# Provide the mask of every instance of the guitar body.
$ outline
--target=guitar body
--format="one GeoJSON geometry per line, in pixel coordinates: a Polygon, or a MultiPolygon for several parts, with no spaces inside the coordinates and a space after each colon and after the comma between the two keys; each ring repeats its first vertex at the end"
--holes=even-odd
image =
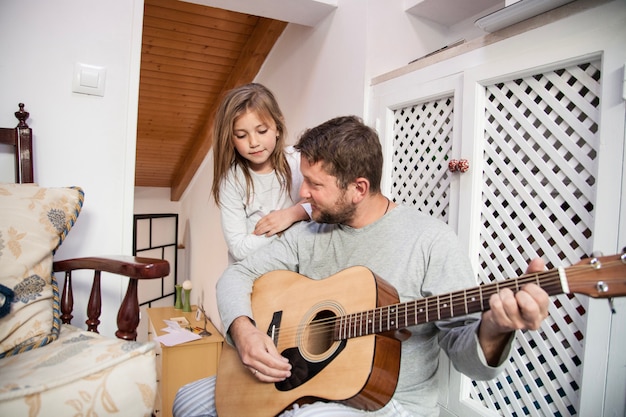
{"type": "Polygon", "coordinates": [[[253,288],[252,307],[257,327],[272,333],[279,352],[290,359],[292,366],[292,378],[277,384],[259,382],[239,359],[237,351],[228,344],[223,347],[217,374],[216,405],[219,417],[274,416],[296,402],[312,402],[319,399],[344,403],[359,409],[376,410],[385,405],[394,393],[399,372],[401,343],[393,333],[375,334],[340,340],[336,340],[331,332],[317,324],[329,318],[352,314],[399,302],[394,288],[364,267],[352,267],[325,279],[317,281],[289,271],[274,271],[257,279],[253,288]]]}

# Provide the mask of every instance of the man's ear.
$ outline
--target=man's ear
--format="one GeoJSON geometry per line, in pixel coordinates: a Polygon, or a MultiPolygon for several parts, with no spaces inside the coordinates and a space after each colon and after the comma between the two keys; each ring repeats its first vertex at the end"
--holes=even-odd
{"type": "Polygon", "coordinates": [[[363,177],[359,177],[353,182],[355,192],[353,196],[353,203],[357,203],[364,199],[367,195],[370,189],[370,185],[369,180],[363,177]]]}

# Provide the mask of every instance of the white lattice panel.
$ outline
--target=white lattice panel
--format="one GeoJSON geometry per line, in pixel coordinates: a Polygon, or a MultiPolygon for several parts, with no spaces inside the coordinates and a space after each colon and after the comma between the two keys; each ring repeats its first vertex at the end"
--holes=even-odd
{"type": "MultiPolygon", "coordinates": [[[[540,255],[551,267],[572,264],[591,253],[593,244],[592,227],[594,213],[597,164],[599,120],[600,62],[592,62],[486,86],[485,93],[484,167],[482,177],[481,243],[479,276],[482,282],[491,282],[522,274],[528,259],[540,255]]],[[[480,400],[486,407],[506,416],[562,416],[577,415],[580,394],[586,311],[576,296],[556,296],[550,308],[550,315],[539,332],[526,332],[516,339],[513,355],[504,374],[496,380],[472,383],[471,397],[480,400]]]]}
{"type": "MultiPolygon", "coordinates": [[[[486,86],[484,144],[484,167],[482,175],[481,245],[479,279],[484,283],[520,275],[529,259],[540,255],[551,267],[573,264],[591,252],[597,168],[600,76],[599,62],[592,62],[486,86]]],[[[472,381],[470,397],[503,416],[560,416],[577,415],[580,396],[586,310],[577,297],[564,295],[553,298],[549,316],[539,332],[526,332],[516,339],[513,355],[504,373],[497,379],[485,382],[472,381]]],[[[447,165],[452,147],[453,96],[395,109],[391,195],[394,201],[417,206],[423,211],[448,222],[450,207],[450,176],[447,165]]]]}
{"type": "Polygon", "coordinates": [[[392,166],[392,182],[391,197],[394,202],[415,205],[422,211],[447,222],[449,217],[450,183],[447,167],[452,143],[453,109],[453,96],[399,109],[394,112],[394,132],[392,166]]]}

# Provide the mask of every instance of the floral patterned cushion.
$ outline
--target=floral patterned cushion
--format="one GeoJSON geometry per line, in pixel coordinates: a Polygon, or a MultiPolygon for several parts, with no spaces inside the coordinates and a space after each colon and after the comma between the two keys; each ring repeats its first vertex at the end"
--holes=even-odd
{"type": "Polygon", "coordinates": [[[44,188],[34,184],[0,184],[0,285],[10,306],[8,314],[0,318],[0,358],[12,355],[48,344],[57,338],[60,330],[60,312],[58,287],[52,273],[52,263],[53,255],[75,222],[80,212],[84,198],[83,192],[79,187],[59,188],[44,188]]]}
{"type": "Polygon", "coordinates": [[[109,338],[68,325],[62,325],[62,330],[58,339],[49,345],[0,360],[0,416],[125,416],[150,416],[156,394],[157,382],[154,343],[141,343],[109,338]]]}

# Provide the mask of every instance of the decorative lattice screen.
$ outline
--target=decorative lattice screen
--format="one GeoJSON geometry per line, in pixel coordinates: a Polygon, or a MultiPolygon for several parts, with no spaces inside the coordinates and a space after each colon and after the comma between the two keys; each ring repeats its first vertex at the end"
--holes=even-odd
{"type": "Polygon", "coordinates": [[[449,214],[450,182],[447,166],[452,144],[453,108],[453,97],[446,97],[441,99],[397,110],[395,114],[392,167],[392,183],[391,198],[396,202],[418,206],[422,211],[447,222],[449,214]]]}
{"type": "MultiPolygon", "coordinates": [[[[485,86],[485,125],[483,143],[484,155],[481,191],[482,200],[479,263],[479,280],[485,283],[521,275],[530,259],[540,255],[551,267],[573,264],[591,252],[599,135],[600,62],[591,62],[485,86]]],[[[586,310],[577,297],[564,295],[553,298],[549,317],[539,331],[524,333],[515,339],[513,356],[499,379],[485,382],[472,381],[469,397],[503,416],[558,416],[577,415],[580,393],[586,310]]],[[[417,205],[424,211],[448,221],[450,183],[447,166],[452,140],[452,97],[395,110],[392,194],[394,201],[417,205]]]]}
{"type": "MultiPolygon", "coordinates": [[[[499,280],[522,273],[529,258],[539,255],[549,262],[549,267],[572,264],[591,253],[593,245],[592,234],[599,139],[598,130],[599,116],[600,62],[577,65],[492,85],[486,87],[485,132],[481,225],[480,277],[483,282],[499,280]]],[[[557,416],[576,415],[580,397],[580,381],[586,319],[583,305],[576,296],[558,296],[551,305],[550,315],[539,332],[526,332],[516,339],[514,354],[504,375],[496,381],[474,383],[474,395],[504,415],[542,415],[557,416]]]]}

